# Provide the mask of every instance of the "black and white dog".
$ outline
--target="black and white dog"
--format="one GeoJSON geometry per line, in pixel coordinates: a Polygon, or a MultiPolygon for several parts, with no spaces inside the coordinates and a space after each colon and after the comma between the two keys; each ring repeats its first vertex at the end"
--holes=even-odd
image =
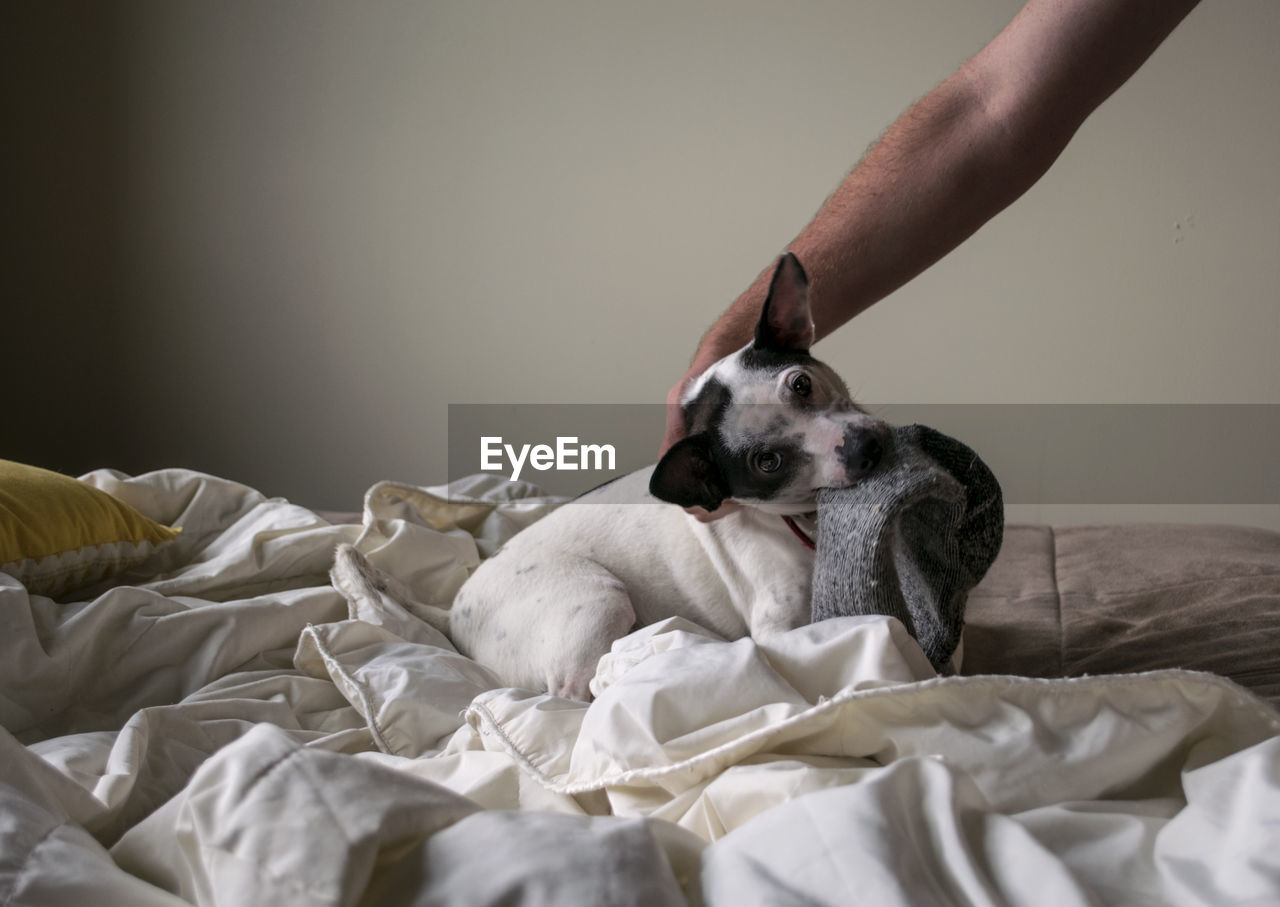
{"type": "Polygon", "coordinates": [[[778,263],[752,344],[712,365],[688,390],[682,401],[689,435],[671,447],[654,467],[628,475],[561,507],[516,536],[474,572],[457,595],[449,617],[454,645],[514,686],[546,690],[560,697],[587,700],[598,662],[616,640],[638,627],[679,615],[729,638],[761,638],[809,623],[814,552],[808,540],[818,489],[856,484],[890,456],[891,428],[857,408],[837,373],[808,354],[815,332],[807,299],[807,280],[799,261],[788,252],[778,263]],[[701,522],[681,508],[697,506],[713,511],[728,499],[743,505],[717,521],[701,522]]]}

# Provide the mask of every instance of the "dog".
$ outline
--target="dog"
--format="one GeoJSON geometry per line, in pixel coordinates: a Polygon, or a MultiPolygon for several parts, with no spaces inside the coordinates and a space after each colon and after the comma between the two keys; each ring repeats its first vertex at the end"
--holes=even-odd
{"type": "Polygon", "coordinates": [[[571,501],[521,532],[477,568],[458,592],[448,618],[454,646],[514,686],[547,691],[558,697],[589,701],[598,659],[633,628],[680,616],[728,638],[763,638],[808,624],[814,553],[811,540],[818,488],[851,486],[867,477],[891,457],[892,429],[856,405],[838,374],[808,353],[814,337],[806,274],[796,256],[787,252],[777,263],[752,343],[713,364],[686,391],[681,402],[688,432],[653,466],[628,475],[571,501]],[[684,508],[717,509],[730,499],[742,506],[716,520],[702,522],[684,508]]]}

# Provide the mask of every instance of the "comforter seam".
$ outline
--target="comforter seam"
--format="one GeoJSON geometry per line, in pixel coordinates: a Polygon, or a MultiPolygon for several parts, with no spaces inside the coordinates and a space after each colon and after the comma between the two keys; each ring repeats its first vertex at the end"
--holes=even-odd
{"type": "Polygon", "coordinates": [[[992,686],[1010,688],[1017,686],[1103,686],[1126,687],[1138,683],[1138,678],[1181,678],[1219,687],[1240,706],[1254,705],[1269,724],[1272,733],[1280,733],[1280,712],[1229,679],[1212,673],[1179,669],[1164,669],[1131,674],[1049,678],[1032,678],[997,675],[942,677],[872,689],[847,689],[775,724],[749,732],[706,751],[668,765],[634,768],[601,776],[593,781],[568,784],[556,781],[534,763],[525,752],[504,730],[501,723],[483,703],[473,703],[465,714],[476,715],[489,731],[501,741],[505,750],[545,787],[553,792],[574,795],[642,781],[653,781],[688,770],[737,752],[748,755],[753,745],[852,702],[896,694],[918,695],[939,686],[992,686]]]}
{"type": "Polygon", "coordinates": [[[340,662],[328,649],[315,631],[315,624],[308,623],[303,633],[311,639],[331,676],[340,678],[349,686],[355,690],[363,709],[365,722],[370,731],[379,750],[390,755],[399,755],[391,749],[375,719],[377,711],[364,685],[356,681],[342,666],[340,662]]]}
{"type": "Polygon", "coordinates": [[[1066,638],[1063,611],[1063,599],[1058,576],[1058,556],[1056,531],[1053,526],[1049,526],[1050,578],[1052,582],[1056,611],[1057,634],[1059,663],[1056,676],[1061,677],[1066,675],[1066,638]]]}

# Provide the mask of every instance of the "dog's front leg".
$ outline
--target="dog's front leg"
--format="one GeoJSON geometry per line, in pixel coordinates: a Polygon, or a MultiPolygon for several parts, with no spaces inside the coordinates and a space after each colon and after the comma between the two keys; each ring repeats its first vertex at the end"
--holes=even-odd
{"type": "Polygon", "coordinates": [[[740,511],[717,523],[707,524],[716,542],[714,549],[720,553],[718,567],[738,613],[752,638],[762,639],[806,625],[810,622],[813,554],[801,546],[789,529],[775,516],[740,511]]]}
{"type": "Polygon", "coordinates": [[[749,622],[751,638],[762,640],[804,626],[810,622],[810,608],[807,586],[803,593],[795,595],[788,594],[780,598],[768,597],[759,598],[752,604],[749,622]]]}
{"type": "Polygon", "coordinates": [[[750,635],[756,639],[764,639],[809,624],[811,616],[811,567],[801,561],[774,561],[770,564],[750,571],[750,587],[752,594],[747,617],[750,635]]]}

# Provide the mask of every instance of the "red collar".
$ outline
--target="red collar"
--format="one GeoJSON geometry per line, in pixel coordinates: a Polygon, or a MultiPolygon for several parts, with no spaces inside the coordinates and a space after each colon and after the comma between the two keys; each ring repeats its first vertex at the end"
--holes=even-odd
{"type": "Polygon", "coordinates": [[[815,542],[797,525],[793,518],[787,515],[782,515],[782,519],[802,543],[808,548],[812,550],[816,550],[815,542]]]}

